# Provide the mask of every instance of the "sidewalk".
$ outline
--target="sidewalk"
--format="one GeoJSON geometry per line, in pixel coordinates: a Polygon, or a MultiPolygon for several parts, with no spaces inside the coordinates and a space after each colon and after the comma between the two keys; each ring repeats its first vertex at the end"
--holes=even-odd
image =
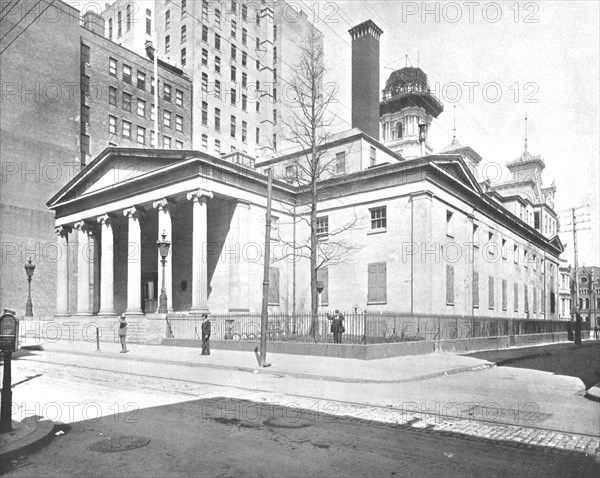
{"type": "Polygon", "coordinates": [[[345,359],[316,356],[304,356],[281,354],[269,354],[267,348],[267,361],[272,366],[263,368],[259,366],[255,353],[237,351],[213,350],[210,356],[201,356],[201,348],[157,346],[130,344],[128,354],[120,354],[120,344],[101,342],[101,352],[96,352],[96,343],[62,341],[43,344],[43,351],[51,353],[64,353],[80,355],[119,355],[121,360],[142,360],[146,362],[167,363],[178,363],[195,366],[234,370],[293,377],[352,383],[402,383],[475,370],[495,366],[492,362],[475,358],[451,354],[437,353],[415,356],[406,356],[372,360],[345,359]]]}

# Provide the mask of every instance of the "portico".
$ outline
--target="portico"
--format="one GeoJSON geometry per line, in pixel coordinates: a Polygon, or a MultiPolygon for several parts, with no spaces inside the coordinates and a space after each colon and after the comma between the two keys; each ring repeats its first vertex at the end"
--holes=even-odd
{"type": "MultiPolygon", "coordinates": [[[[252,267],[262,268],[261,260],[252,265],[240,257],[242,246],[253,239],[250,216],[264,217],[266,199],[263,192],[265,177],[251,169],[241,172],[240,168],[223,161],[218,166],[210,163],[216,160],[195,151],[195,158],[185,158],[181,152],[157,150],[113,150],[109,148],[52,198],[47,205],[56,211],[57,257],[57,303],[56,316],[88,316],[111,317],[123,313],[130,317],[157,313],[162,281],[160,258],[156,242],[163,232],[171,243],[165,269],[165,284],[168,312],[196,314],[218,312],[247,312],[256,305],[251,304],[250,280],[252,267]],[[77,263],[77,277],[69,276],[69,263],[77,263]],[[94,299],[99,295],[99,308],[94,311],[94,299]],[[75,291],[76,297],[69,297],[69,291],[75,291]]],[[[262,231],[258,229],[256,239],[259,243],[262,231]]]]}

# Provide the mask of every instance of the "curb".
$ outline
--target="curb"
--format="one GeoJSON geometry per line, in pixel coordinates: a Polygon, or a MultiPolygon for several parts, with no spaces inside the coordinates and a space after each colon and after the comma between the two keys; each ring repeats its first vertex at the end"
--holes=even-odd
{"type": "Polygon", "coordinates": [[[42,417],[34,416],[25,418],[22,423],[31,422],[35,422],[35,427],[32,431],[21,438],[17,439],[14,443],[3,445],[0,453],[0,457],[4,466],[9,467],[9,462],[21,456],[29,454],[40,449],[52,439],[55,425],[51,420],[39,419],[42,417]]]}
{"type": "MultiPolygon", "coordinates": [[[[281,370],[275,367],[270,369],[264,369],[257,364],[255,367],[249,367],[233,365],[211,364],[173,360],[165,360],[133,355],[119,356],[119,360],[129,360],[136,361],[141,360],[149,362],[165,364],[182,365],[201,368],[209,368],[231,370],[252,373],[257,369],[261,373],[280,377],[285,376],[302,379],[313,380],[318,380],[347,383],[367,383],[380,384],[405,383],[468,372],[491,368],[497,366],[492,362],[485,362],[481,364],[466,366],[452,368],[405,378],[389,380],[383,380],[352,378],[346,378],[334,376],[313,374],[306,372],[300,372],[281,370]]],[[[99,352],[61,351],[55,351],[46,349],[46,352],[55,353],[64,353],[73,355],[88,356],[97,356],[99,352]]]]}
{"type": "Polygon", "coordinates": [[[585,396],[587,398],[595,401],[600,402],[600,383],[597,384],[586,391],[585,396]]]}

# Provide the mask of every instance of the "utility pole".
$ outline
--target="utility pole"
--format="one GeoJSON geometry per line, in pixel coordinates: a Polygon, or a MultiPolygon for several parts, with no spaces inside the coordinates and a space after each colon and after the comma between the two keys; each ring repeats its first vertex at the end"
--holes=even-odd
{"type": "Polygon", "coordinates": [[[260,354],[259,365],[263,367],[267,367],[271,365],[266,362],[267,332],[268,328],[268,309],[269,287],[270,246],[271,226],[271,213],[272,191],[272,168],[269,168],[268,173],[267,204],[265,238],[264,265],[263,280],[263,293],[262,302],[261,325],[260,354]]]}

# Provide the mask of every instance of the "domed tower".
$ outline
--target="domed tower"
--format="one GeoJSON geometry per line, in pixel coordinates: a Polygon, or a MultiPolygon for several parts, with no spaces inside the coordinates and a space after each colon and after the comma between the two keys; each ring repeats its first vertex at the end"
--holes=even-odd
{"type": "Polygon", "coordinates": [[[443,110],[443,105],[432,93],[428,83],[427,76],[420,68],[406,67],[391,73],[383,91],[383,99],[380,103],[380,123],[382,143],[393,151],[398,153],[406,159],[432,154],[433,150],[427,139],[427,133],[433,118],[437,118],[443,110]],[[419,135],[419,125],[425,125],[420,128],[425,132],[425,140],[422,144],[419,135]]]}

